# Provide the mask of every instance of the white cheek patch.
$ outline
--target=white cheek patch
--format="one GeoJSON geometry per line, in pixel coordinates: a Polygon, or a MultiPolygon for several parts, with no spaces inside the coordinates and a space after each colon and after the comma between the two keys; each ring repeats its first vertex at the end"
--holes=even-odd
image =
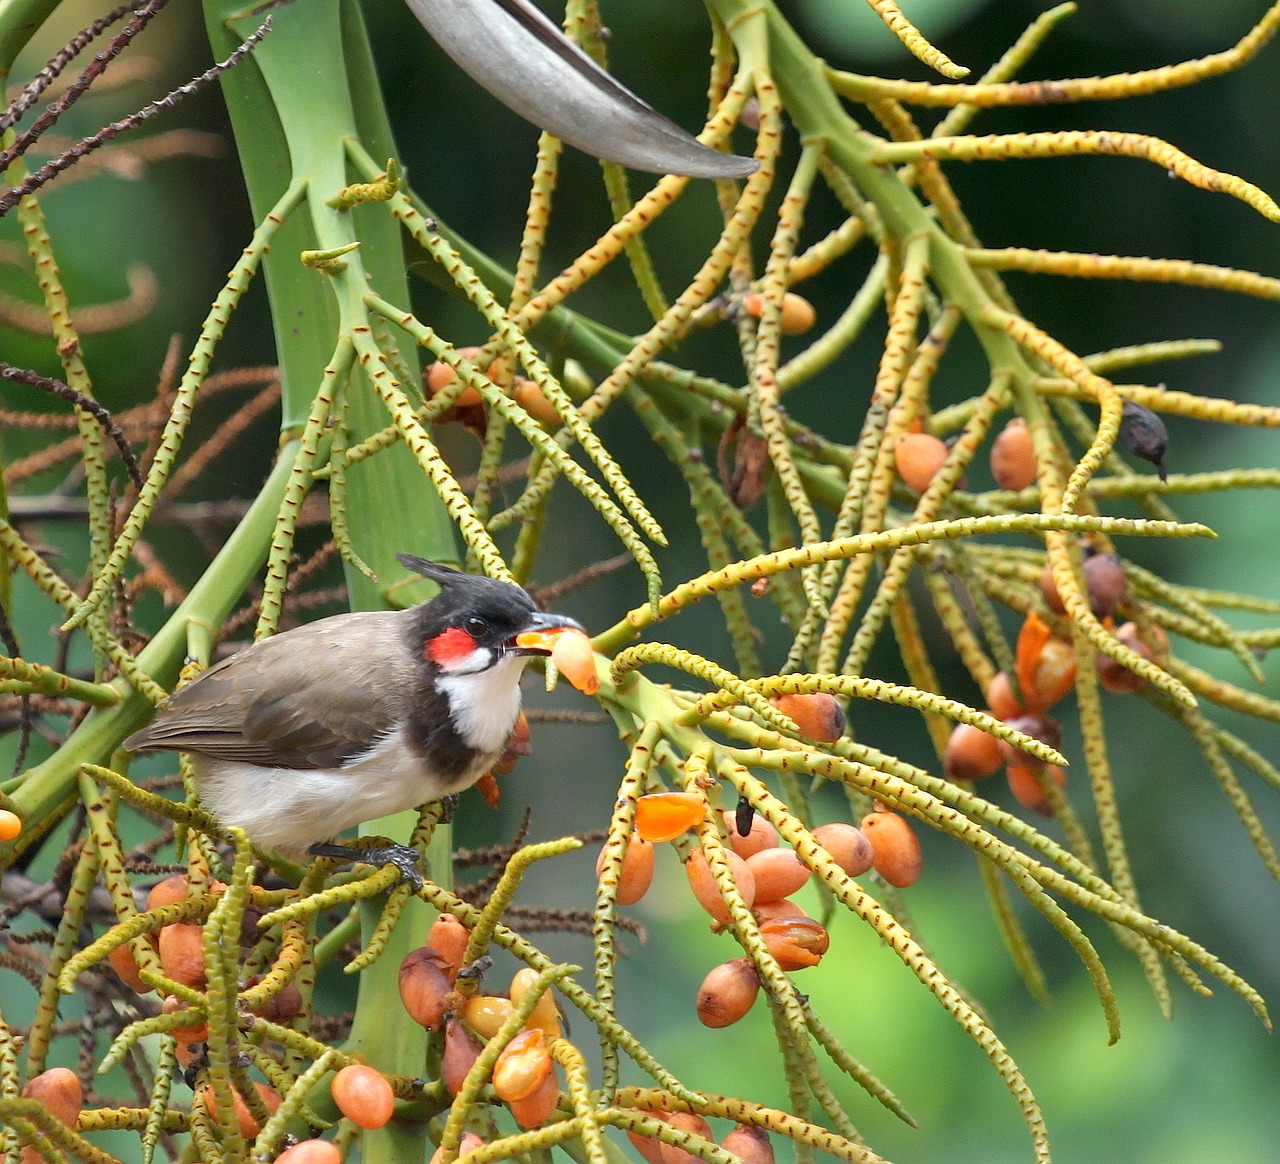
{"type": "Polygon", "coordinates": [[[450,661],[437,662],[442,675],[471,675],[485,670],[493,665],[494,651],[487,647],[476,647],[476,648],[450,661]]]}
{"type": "MultiPolygon", "coordinates": [[[[466,744],[487,755],[494,755],[501,752],[514,727],[521,703],[519,680],[528,656],[505,655],[485,670],[442,670],[437,684],[448,697],[455,727],[466,744]]],[[[472,654],[484,654],[478,650],[472,654]]]]}

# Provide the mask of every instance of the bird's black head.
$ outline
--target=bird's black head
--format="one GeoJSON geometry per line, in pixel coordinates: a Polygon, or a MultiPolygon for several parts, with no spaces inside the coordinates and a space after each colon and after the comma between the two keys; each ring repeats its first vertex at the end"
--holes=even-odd
{"type": "Polygon", "coordinates": [[[415,634],[425,658],[445,673],[468,674],[486,670],[507,657],[550,653],[545,648],[517,646],[516,639],[522,632],[581,627],[573,619],[540,611],[527,591],[514,584],[469,574],[404,553],[396,555],[404,566],[438,583],[441,593],[416,609],[415,634]]]}

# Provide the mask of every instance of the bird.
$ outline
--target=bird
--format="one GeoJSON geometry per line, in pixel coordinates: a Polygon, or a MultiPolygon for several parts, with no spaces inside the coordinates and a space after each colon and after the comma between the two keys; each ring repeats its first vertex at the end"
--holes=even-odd
{"type": "Polygon", "coordinates": [[[550,654],[548,646],[521,644],[581,625],[571,618],[541,611],[521,586],[465,573],[443,564],[400,552],[400,564],[440,585],[440,592],[429,601],[405,610],[347,613],[324,618],[255,643],[212,666],[174,694],[149,725],[125,739],[123,747],[130,752],[176,750],[190,754],[200,804],[223,826],[240,828],[257,848],[295,861],[323,855],[398,866],[407,879],[415,881],[416,850],[397,845],[360,849],[330,843],[342,832],[358,823],[452,796],[476,782],[501,755],[520,715],[520,677],[531,656],[550,654]]]}

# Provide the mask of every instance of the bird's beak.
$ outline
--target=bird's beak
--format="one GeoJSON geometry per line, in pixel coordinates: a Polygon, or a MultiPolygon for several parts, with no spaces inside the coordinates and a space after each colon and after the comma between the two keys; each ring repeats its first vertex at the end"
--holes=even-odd
{"type": "Polygon", "coordinates": [[[533,612],[523,628],[503,645],[506,654],[533,656],[550,656],[555,636],[568,630],[585,633],[584,628],[575,620],[566,616],[545,612],[533,612]]]}

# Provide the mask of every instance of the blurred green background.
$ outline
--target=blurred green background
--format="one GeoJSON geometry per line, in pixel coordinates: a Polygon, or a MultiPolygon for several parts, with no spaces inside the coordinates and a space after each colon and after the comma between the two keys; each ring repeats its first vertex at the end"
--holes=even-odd
{"type": "MultiPolygon", "coordinates": [[[[1060,1164],[1261,1163],[1280,1159],[1280,1052],[1238,998],[1202,999],[1175,985],[1176,1020],[1164,1024],[1135,965],[1101,925],[1087,923],[1117,983],[1125,1036],[1108,1049],[1101,1014],[1068,948],[1036,917],[1028,924],[1055,991],[1052,1010],[1031,1003],[1009,966],[967,850],[926,836],[927,873],[908,896],[924,939],[943,966],[980,999],[1044,1105],[1060,1164]]],[[[144,323],[85,342],[99,395],[112,408],[149,397],[171,333],[189,340],[252,227],[218,97],[211,91],[167,114],[156,129],[191,127],[223,137],[223,157],[167,159],[132,177],[109,173],[55,187],[43,201],[73,297],[82,304],[123,296],[128,264],[149,263],[161,284],[158,306],[144,323]]],[[[1209,946],[1275,1001],[1280,998],[1280,896],[1189,740],[1145,704],[1112,698],[1107,705],[1120,802],[1139,886],[1149,911],[1209,946]]],[[[983,1057],[907,971],[847,917],[834,926],[832,954],[802,984],[854,1052],[895,1090],[922,1123],[914,1132],[845,1087],[854,1120],[882,1155],[923,1164],[989,1164],[1030,1158],[1017,1110],[983,1057]]],[[[1274,274],[1280,269],[1280,229],[1235,200],[1184,186],[1144,162],[1102,159],[949,166],[948,172],[983,243],[1190,258],[1274,274]]],[[[443,219],[505,264],[515,258],[537,132],[491,100],[444,58],[398,2],[380,0],[367,8],[391,112],[412,183],[443,219]]],[[[1153,369],[1150,377],[1188,391],[1280,405],[1280,315],[1272,304],[1198,290],[1009,276],[1009,285],[1027,316],[1078,352],[1186,336],[1220,338],[1222,354],[1153,369]]],[[[782,1069],[761,1006],[739,1026],[708,1032],[694,1020],[693,995],[705,971],[731,955],[730,939],[710,936],[669,853],[654,891],[633,912],[649,928],[647,945],[630,940],[621,972],[622,1015],[682,1077],[697,1086],[785,1103],[782,1069]]],[[[1246,69],[1192,88],[1128,102],[988,112],[974,126],[979,132],[1106,127],[1156,134],[1201,160],[1280,192],[1280,46],[1271,45],[1246,69]]],[[[1265,10],[1261,0],[1083,0],[1024,76],[1086,75],[1145,68],[1228,48],[1265,10]]],[[[508,837],[525,805],[532,805],[534,839],[605,825],[624,753],[608,729],[538,727],[534,752],[505,783],[500,814],[467,797],[458,829],[462,845],[508,837]]],[[[704,11],[690,0],[603,0],[612,66],[621,79],[687,128],[701,122],[709,35],[704,11]]],[[[1185,582],[1280,597],[1280,508],[1268,493],[1178,504],[1178,511],[1219,531],[1218,542],[1128,543],[1142,565],[1185,582]]],[[[861,0],[795,0],[782,6],[823,56],[843,67],[923,79],[927,72],[882,31],[861,0]]],[[[175,4],[139,42],[156,67],[148,80],[87,101],[67,119],[65,133],[86,133],[207,66],[198,10],[175,4]]],[[[953,58],[981,73],[1046,5],[1015,0],[917,0],[904,8],[953,58]]],[[[616,414],[603,434],[672,537],[659,559],[669,582],[699,570],[700,550],[679,482],[634,423],[616,414]]],[[[796,415],[841,440],[856,432],[880,344],[879,328],[789,403],[796,415]]],[[[592,160],[566,151],[545,273],[557,269],[608,225],[608,209],[592,160]]],[[[1169,466],[1176,471],[1280,464],[1275,435],[1172,420],[1169,466]]],[[[554,508],[539,582],[617,552],[611,537],[586,506],[563,490],[554,508]]],[[[717,214],[709,188],[696,191],[652,232],[663,284],[676,289],[704,252],[717,214]]],[[[276,446],[269,423],[215,467],[193,496],[251,496],[276,446]]],[[[925,765],[933,761],[919,719],[901,710],[854,708],[858,736],[925,765]]],[[[622,572],[565,601],[563,608],[598,629],[644,598],[638,574],[622,572]]],[[[538,871],[526,892],[530,902],[585,905],[592,899],[592,852],[538,871]]],[[[255,290],[231,327],[219,368],[272,359],[265,296],[255,290]]],[[[620,267],[574,302],[627,331],[644,326],[643,308],[620,267]]],[[[419,315],[459,343],[483,339],[477,320],[425,284],[417,290],[419,315]]],[[[975,347],[958,344],[938,381],[938,405],[974,393],[984,382],[975,347]]],[[[809,288],[822,320],[831,320],[870,261],[861,252],[809,288]]],[[[99,6],[71,2],[14,71],[21,81],[99,6]]],[[[728,642],[709,608],[669,626],[673,640],[728,660],[728,642]]],[[[682,356],[734,380],[732,337],[720,333],[688,345],[682,356]]],[[[2,358],[54,373],[49,342],[2,330],[2,358]]],[[[156,538],[191,581],[204,553],[192,533],[169,530],[156,538]]],[[[1278,754],[1276,728],[1222,717],[1270,758],[1278,754]]],[[[975,699],[935,628],[933,645],[951,691],[975,699]]],[[[1236,662],[1188,648],[1184,654],[1234,682],[1249,683],[1236,662]]],[[[19,624],[25,642],[40,643],[52,618],[32,601],[19,624]]],[[[1245,778],[1274,834],[1280,832],[1280,798],[1245,778]]],[[[585,939],[550,938],[554,956],[589,961],[585,939]]],[[[445,450],[464,467],[476,456],[469,436],[450,432],[445,450]]],[[[29,276],[2,266],[0,288],[34,299],[29,276]]],[[[580,696],[529,691],[532,706],[586,707],[580,696]]],[[[835,220],[831,199],[815,198],[807,238],[835,220]]],[[[72,532],[46,526],[40,537],[82,556],[72,532]]],[[[11,407],[45,407],[15,386],[3,388],[11,407]]],[[[879,652],[870,672],[898,679],[892,654],[879,652]]],[[[25,450],[27,437],[3,433],[6,463],[25,450]]],[[[0,223],[0,240],[19,241],[13,219],[0,223]]],[[[212,429],[213,413],[197,420],[197,436],[212,429]]],[[[1280,694],[1271,660],[1269,694],[1280,694]]]]}

